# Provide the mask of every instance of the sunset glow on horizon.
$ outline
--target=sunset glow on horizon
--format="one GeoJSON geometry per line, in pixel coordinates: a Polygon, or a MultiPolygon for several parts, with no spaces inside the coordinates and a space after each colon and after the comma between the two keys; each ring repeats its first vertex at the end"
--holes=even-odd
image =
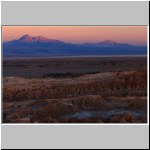
{"type": "Polygon", "coordinates": [[[3,42],[5,42],[17,39],[26,34],[28,34],[32,36],[43,36],[50,39],[55,39],[60,40],[65,42],[78,43],[95,43],[107,40],[112,40],[121,43],[126,43],[134,45],[147,45],[147,27],[145,26],[2,26],[2,38],[3,42]]]}

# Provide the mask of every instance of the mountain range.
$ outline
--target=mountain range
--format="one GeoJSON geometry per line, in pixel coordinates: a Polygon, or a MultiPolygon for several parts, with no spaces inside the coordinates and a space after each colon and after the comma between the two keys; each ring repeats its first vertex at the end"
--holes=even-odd
{"type": "Polygon", "coordinates": [[[3,42],[3,56],[6,57],[30,57],[43,56],[41,57],[50,56],[73,56],[92,55],[143,55],[147,53],[147,46],[136,46],[125,43],[118,43],[112,40],[108,40],[96,43],[92,43],[76,44],[64,42],[59,40],[51,39],[46,38],[42,36],[38,36],[34,37],[29,35],[24,35],[18,39],[7,42],[3,42]]]}

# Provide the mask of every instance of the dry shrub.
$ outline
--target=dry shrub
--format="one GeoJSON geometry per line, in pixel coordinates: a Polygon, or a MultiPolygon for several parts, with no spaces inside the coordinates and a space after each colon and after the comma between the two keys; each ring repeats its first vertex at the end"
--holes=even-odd
{"type": "Polygon", "coordinates": [[[12,107],[12,104],[3,102],[3,110],[8,109],[12,107]]]}
{"type": "Polygon", "coordinates": [[[11,123],[30,123],[30,118],[22,118],[20,119],[16,119],[9,122],[11,123]]]}
{"type": "Polygon", "coordinates": [[[126,112],[126,113],[123,114],[120,119],[124,119],[128,122],[136,118],[131,114],[126,112]]]}
{"type": "Polygon", "coordinates": [[[14,113],[8,115],[8,113],[6,117],[5,116],[5,121],[8,122],[18,119],[20,119],[20,115],[16,112],[14,113]]]}
{"type": "Polygon", "coordinates": [[[33,111],[31,109],[27,108],[22,108],[17,111],[19,115],[21,118],[27,116],[31,115],[33,111]]]}
{"type": "Polygon", "coordinates": [[[115,116],[111,117],[108,122],[111,123],[145,123],[148,121],[144,118],[146,117],[142,117],[138,118],[140,117],[135,117],[135,116],[131,114],[126,112],[126,113],[121,114],[123,115],[115,116]]]}
{"type": "Polygon", "coordinates": [[[70,106],[60,103],[56,104],[58,103],[54,104],[49,104],[49,105],[38,110],[34,112],[32,119],[33,120],[39,122],[45,122],[45,120],[49,120],[49,118],[53,120],[56,120],[54,119],[58,120],[62,117],[60,116],[66,115],[64,114],[74,113],[75,111],[74,107],[70,106]]]}
{"type": "Polygon", "coordinates": [[[16,112],[6,113],[3,114],[3,122],[8,122],[13,123],[14,122],[15,124],[15,120],[20,120],[19,123],[22,119],[22,123],[23,121],[24,123],[23,118],[25,119],[26,118],[30,118],[31,113],[32,115],[32,110],[28,109],[18,109],[20,110],[16,110],[16,112]]]}
{"type": "Polygon", "coordinates": [[[108,108],[108,104],[106,103],[105,99],[102,99],[101,96],[95,95],[97,96],[91,95],[89,96],[83,96],[74,98],[69,101],[69,103],[70,103],[74,106],[75,106],[81,110],[84,109],[86,110],[88,108],[90,110],[101,110],[106,109],[108,108]]]}
{"type": "Polygon", "coordinates": [[[78,106],[82,105],[86,105],[84,106],[91,104],[96,104],[100,102],[101,100],[101,96],[80,96],[82,97],[77,97],[72,99],[71,102],[73,105],[80,105],[78,106]]]}
{"type": "Polygon", "coordinates": [[[127,102],[129,103],[128,106],[129,109],[147,109],[147,99],[144,100],[139,97],[138,97],[134,99],[127,102]]]}

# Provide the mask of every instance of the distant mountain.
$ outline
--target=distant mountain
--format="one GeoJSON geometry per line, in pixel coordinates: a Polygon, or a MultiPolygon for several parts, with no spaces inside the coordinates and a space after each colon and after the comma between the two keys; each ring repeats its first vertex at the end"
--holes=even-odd
{"type": "Polygon", "coordinates": [[[111,40],[107,40],[102,42],[96,43],[85,43],[85,45],[92,45],[90,46],[94,45],[92,46],[96,45],[95,46],[108,47],[112,47],[118,44],[119,43],[114,42],[116,41],[111,40]]]}
{"type": "Polygon", "coordinates": [[[92,43],[76,44],[68,43],[61,41],[53,39],[49,39],[42,36],[39,36],[33,37],[29,35],[24,35],[18,39],[8,42],[4,42],[3,45],[3,56],[6,57],[26,57],[33,56],[31,57],[38,56],[60,56],[87,55],[125,55],[123,54],[130,55],[138,55],[146,54],[147,52],[147,47],[145,46],[136,46],[130,45],[126,43],[118,43],[112,40],[107,40],[102,42],[96,43],[92,43]]]}
{"type": "Polygon", "coordinates": [[[44,43],[42,44],[46,43],[44,44],[49,43],[47,44],[52,43],[59,43],[62,41],[51,39],[49,39],[42,36],[39,36],[33,37],[29,35],[23,35],[23,36],[19,38],[19,39],[4,43],[6,45],[16,45],[17,44],[22,45],[26,44],[24,45],[29,44],[35,44],[42,43],[40,44],[44,43]]]}

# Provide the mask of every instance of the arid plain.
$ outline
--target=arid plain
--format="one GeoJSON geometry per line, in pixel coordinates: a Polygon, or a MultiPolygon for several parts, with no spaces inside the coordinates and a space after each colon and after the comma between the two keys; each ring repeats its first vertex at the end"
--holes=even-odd
{"type": "Polygon", "coordinates": [[[147,56],[126,56],[114,57],[108,56],[106,57],[72,57],[38,58],[9,58],[3,59],[3,82],[2,86],[3,90],[3,123],[146,123],[147,121],[147,56]]]}

